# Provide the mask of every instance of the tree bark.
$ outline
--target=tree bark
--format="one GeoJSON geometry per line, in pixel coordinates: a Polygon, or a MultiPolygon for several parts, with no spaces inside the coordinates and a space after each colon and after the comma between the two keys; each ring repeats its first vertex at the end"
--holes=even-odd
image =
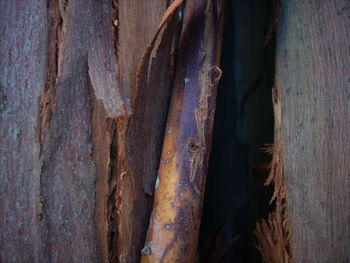
{"type": "Polygon", "coordinates": [[[258,236],[261,241],[259,248],[266,262],[290,262],[291,258],[295,262],[348,262],[350,242],[350,197],[349,193],[350,181],[349,170],[350,143],[349,132],[350,101],[349,90],[349,27],[349,2],[340,0],[332,1],[283,1],[277,36],[275,94],[275,140],[271,180],[275,186],[276,210],[270,215],[268,224],[264,222],[258,226],[258,236]],[[279,250],[279,256],[275,255],[279,250]]]}
{"type": "MultiPolygon", "coordinates": [[[[164,85],[145,85],[139,95],[148,94],[140,100],[135,91],[137,67],[156,30],[169,1],[109,1],[51,0],[46,1],[0,1],[1,43],[0,95],[1,125],[1,201],[0,205],[1,257],[2,262],[126,262],[138,262],[146,233],[151,204],[151,194],[145,194],[143,180],[151,184],[155,177],[159,159],[168,101],[169,80],[166,62],[153,67],[153,71],[163,70],[164,85]],[[134,112],[139,120],[130,125],[130,117],[134,112]],[[137,111],[132,103],[136,98],[139,104],[137,111]],[[136,137],[139,144],[129,142],[136,137]],[[125,167],[132,167],[132,172],[125,171],[125,167]],[[141,121],[149,126],[139,126],[141,121]],[[124,141],[126,131],[129,137],[124,141]],[[131,160],[132,165],[125,164],[131,160]],[[148,119],[141,119],[146,115],[148,119]]],[[[164,49],[170,54],[171,40],[164,49]]]]}
{"type": "MultiPolygon", "coordinates": [[[[172,85],[176,96],[183,81],[191,85],[192,77],[187,79],[183,70],[195,76],[197,72],[190,59],[197,52],[191,40],[185,43],[183,53],[177,56],[176,50],[181,42],[181,32],[191,32],[186,23],[182,29],[183,13],[190,13],[193,1],[173,0],[45,0],[11,1],[1,0],[0,8],[0,262],[139,262],[149,224],[157,172],[160,165],[162,148],[172,85]],[[181,68],[175,66],[179,60],[181,68]]],[[[273,148],[272,169],[268,182],[275,184],[274,211],[258,228],[259,248],[266,262],[348,262],[350,242],[350,163],[350,138],[349,47],[350,37],[349,2],[345,0],[284,0],[277,35],[276,68],[274,101],[275,113],[275,144],[273,148]]],[[[198,147],[206,145],[198,171],[202,175],[200,179],[188,169],[181,173],[182,178],[199,180],[196,185],[202,187],[196,197],[200,202],[188,206],[185,211],[196,210],[196,224],[192,226],[188,216],[181,231],[187,235],[174,254],[177,261],[183,262],[182,252],[188,248],[189,262],[195,258],[205,174],[209,150],[214,99],[207,106],[205,98],[198,102],[209,109],[204,119],[197,116],[190,95],[181,98],[190,102],[191,108],[179,108],[179,112],[186,112],[181,130],[192,136],[182,136],[175,146],[189,142],[189,151],[176,155],[189,167],[189,161],[198,162],[198,147]],[[201,124],[201,131],[187,130],[196,120],[201,124]],[[193,143],[189,138],[195,137],[200,144],[193,143]]],[[[244,39],[237,29],[235,56],[227,75],[235,75],[237,90],[249,80],[261,67],[255,55],[241,56],[240,48],[246,48],[244,39]]],[[[258,113],[259,124],[244,123],[238,135],[242,140],[258,145],[251,134],[259,134],[264,119],[258,113]]],[[[238,91],[224,93],[239,97],[240,106],[232,105],[232,114],[245,103],[246,87],[238,91]]],[[[225,141],[235,130],[236,121],[232,121],[223,134],[221,147],[228,148],[225,141]]],[[[224,196],[231,186],[225,181],[225,191],[213,184],[217,195],[224,196]]],[[[218,149],[221,153],[216,156],[225,169],[226,150],[218,149]]],[[[249,41],[265,30],[261,28],[250,35],[255,27],[251,22],[249,41]]],[[[245,13],[238,10],[235,27],[240,27],[245,13]]],[[[246,195],[239,185],[230,189],[242,196],[246,195]]],[[[233,160],[228,171],[240,171],[233,160]]],[[[204,39],[214,41],[214,37],[208,30],[204,39]]],[[[257,93],[255,102],[263,104],[265,100],[257,93]]],[[[218,54],[212,54],[213,66],[218,63],[218,54]]],[[[204,25],[195,20],[193,31],[204,25]]],[[[222,1],[197,0],[202,3],[222,1]]],[[[241,3],[237,0],[233,6],[239,8],[241,3]]],[[[176,204],[181,204],[184,199],[177,199],[176,204]]],[[[168,205],[159,198],[161,205],[168,205]]],[[[254,116],[253,110],[246,116],[254,116]]]]}
{"type": "Polygon", "coordinates": [[[350,232],[350,177],[349,173],[350,141],[349,133],[350,127],[349,43],[350,39],[349,1],[336,0],[318,1],[296,1],[284,1],[277,38],[277,46],[276,84],[281,88],[282,108],[282,147],[287,187],[287,196],[292,234],[292,242],[296,262],[349,262],[350,232]]]}

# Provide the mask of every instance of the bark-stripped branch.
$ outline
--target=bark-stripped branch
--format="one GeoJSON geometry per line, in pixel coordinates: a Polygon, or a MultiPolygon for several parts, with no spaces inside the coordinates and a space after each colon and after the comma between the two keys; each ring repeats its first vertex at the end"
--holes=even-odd
{"type": "Polygon", "coordinates": [[[187,3],[185,10],[183,27],[176,69],[175,81],[168,118],[160,167],[155,189],[156,189],[153,211],[141,262],[194,262],[199,230],[203,195],[212,134],[212,129],[215,109],[216,91],[217,85],[221,75],[221,71],[218,67],[221,46],[222,26],[222,1],[212,0],[195,0],[187,3]]]}

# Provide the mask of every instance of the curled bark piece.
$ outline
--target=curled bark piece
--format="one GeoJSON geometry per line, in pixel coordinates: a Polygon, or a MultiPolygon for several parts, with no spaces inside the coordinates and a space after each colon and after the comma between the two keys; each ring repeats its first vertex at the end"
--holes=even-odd
{"type": "Polygon", "coordinates": [[[136,93],[135,91],[136,96],[134,96],[134,104],[132,105],[135,105],[135,101],[137,97],[138,91],[144,82],[146,82],[145,78],[145,76],[147,80],[147,72],[152,52],[153,49],[159,36],[163,29],[167,27],[167,24],[184,1],[185,0],[175,0],[167,9],[164,14],[159,25],[157,30],[154,35],[143,56],[137,72],[136,87],[136,93]]]}
{"type": "Polygon", "coordinates": [[[154,187],[161,153],[162,143],[166,122],[166,113],[168,108],[171,82],[171,77],[169,71],[170,63],[170,55],[175,36],[178,31],[179,21],[175,11],[184,0],[177,0],[170,5],[162,19],[159,27],[155,28],[155,33],[150,38],[150,43],[147,47],[138,70],[136,82],[136,87],[132,96],[132,115],[117,120],[116,137],[117,160],[111,169],[116,176],[115,190],[112,202],[115,209],[112,213],[116,222],[116,233],[111,235],[110,241],[111,253],[111,262],[139,262],[144,239],[146,235],[149,217],[151,212],[151,204],[154,187]]]}
{"type": "Polygon", "coordinates": [[[222,8],[222,1],[214,0],[197,0],[186,3],[183,30],[181,37],[175,79],[175,84],[172,96],[163,148],[156,189],[153,210],[141,262],[194,262],[199,229],[203,195],[211,142],[212,130],[215,109],[216,91],[217,85],[221,75],[221,71],[218,66],[220,55],[223,19],[222,8]]]}

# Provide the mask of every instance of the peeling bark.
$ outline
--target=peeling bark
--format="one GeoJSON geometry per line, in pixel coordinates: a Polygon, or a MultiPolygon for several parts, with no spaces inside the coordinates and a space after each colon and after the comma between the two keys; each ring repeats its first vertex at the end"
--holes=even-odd
{"type": "MultiPolygon", "coordinates": [[[[110,111],[109,104],[118,97],[114,91],[118,91],[114,75],[114,83],[99,83],[99,76],[92,64],[96,51],[101,59],[114,59],[108,54],[100,54],[113,46],[113,26],[107,21],[100,22],[105,8],[103,4],[96,6],[92,2],[66,1],[61,1],[53,8],[59,8],[56,12],[58,16],[60,37],[56,38],[57,51],[57,75],[52,87],[54,91],[54,103],[50,109],[50,121],[41,126],[41,154],[43,161],[41,180],[41,188],[43,208],[42,236],[45,240],[45,258],[51,262],[61,262],[67,260],[80,261],[88,259],[93,262],[97,261],[100,255],[105,258],[105,253],[102,248],[106,242],[101,236],[106,232],[95,231],[95,219],[101,219],[100,224],[96,229],[100,230],[99,226],[104,225],[107,220],[105,210],[100,210],[103,206],[94,206],[101,200],[100,183],[100,178],[106,177],[106,171],[102,168],[109,161],[100,156],[108,148],[109,138],[104,136],[108,132],[108,128],[103,132],[98,130],[99,122],[105,122],[107,117],[117,113],[110,111]],[[104,41],[98,42],[98,38],[94,34],[99,26],[104,26],[105,30],[98,30],[101,37],[104,41]],[[108,45],[103,50],[103,45],[108,45]],[[115,98],[110,100],[111,95],[115,98]],[[108,94],[108,90],[113,93],[108,94]]],[[[107,82],[112,73],[108,73],[105,67],[100,65],[100,69],[105,69],[108,75],[104,78],[107,82]]],[[[104,66],[109,63],[116,64],[106,60],[104,66]]],[[[93,62],[98,65],[100,61],[93,62]]],[[[124,104],[120,101],[115,103],[124,104]]]]}
{"type": "MultiPolygon", "coordinates": [[[[221,75],[219,63],[223,22],[223,0],[49,0],[7,1],[0,1],[0,191],[0,262],[139,262],[142,254],[141,262],[195,262],[206,175],[211,144],[217,85],[221,75]],[[149,225],[153,198],[154,202],[152,217],[149,225]]],[[[349,4],[344,0],[307,1],[290,0],[283,2],[277,36],[276,76],[274,94],[275,124],[275,142],[272,148],[271,172],[266,184],[274,184],[274,192],[271,205],[275,210],[257,226],[258,247],[265,262],[349,262],[349,175],[349,102],[348,81],[349,4]]],[[[248,119],[256,110],[243,114],[247,98],[266,77],[260,76],[261,58],[257,63],[257,68],[246,74],[257,54],[263,51],[241,58],[240,48],[235,48],[232,75],[237,73],[236,86],[247,85],[250,78],[255,79],[251,88],[229,93],[239,97],[233,111],[235,122],[245,114],[248,119]]],[[[258,22],[253,22],[245,30],[237,30],[243,20],[253,18],[258,5],[248,9],[249,2],[236,1],[234,6],[243,18],[234,19],[234,38],[240,39],[243,31],[250,32],[258,22]]],[[[247,144],[257,145],[259,141],[246,134],[259,134],[252,127],[263,127],[264,119],[257,113],[260,125],[251,125],[242,119],[239,137],[247,144]]],[[[222,258],[226,249],[241,239],[234,235],[231,241],[221,246],[219,238],[215,244],[221,249],[203,255],[222,258]]],[[[234,42],[255,48],[255,36],[234,42]]],[[[274,16],[266,37],[267,43],[272,37],[278,16],[274,16]]],[[[265,102],[257,92],[251,104],[265,102]]],[[[231,195],[245,198],[245,189],[231,195]]],[[[228,153],[220,148],[217,160],[228,153]]],[[[254,34],[261,34],[264,30],[260,27],[254,34]]],[[[225,135],[236,129],[225,129],[225,135]]],[[[276,12],[281,3],[276,0],[276,12]]]]}
{"type": "MultiPolygon", "coordinates": [[[[133,97],[137,66],[146,47],[153,35],[165,9],[166,2],[123,1],[120,5],[115,1],[42,1],[25,4],[21,1],[1,2],[1,36],[7,41],[1,41],[1,88],[0,92],[1,106],[1,181],[1,200],[0,205],[1,219],[1,262],[65,262],[70,261],[109,262],[115,259],[116,251],[114,240],[117,236],[117,195],[118,166],[117,145],[121,140],[117,127],[132,114],[129,96],[133,97]],[[136,54],[129,65],[124,59],[131,54],[136,54]],[[132,13],[142,11],[143,15],[130,19],[132,13]],[[148,28],[141,33],[137,31],[140,25],[148,28]],[[128,24],[118,22],[123,17],[128,24]],[[141,6],[148,7],[146,14],[141,6]],[[130,74],[120,75],[129,70],[130,74]]],[[[126,262],[137,262],[144,236],[131,235],[131,242],[123,249],[126,262]],[[139,240],[139,247],[134,243],[139,240]]],[[[167,100],[160,99],[161,106],[158,112],[164,115],[167,100]]],[[[143,196],[143,190],[127,194],[143,196]]],[[[150,151],[160,146],[149,143],[150,151]]],[[[148,112],[146,107],[138,111],[148,112]]],[[[130,210],[139,211],[131,205],[130,210]]],[[[161,121],[156,114],[154,119],[161,121]]]]}
{"type": "Polygon", "coordinates": [[[274,145],[267,149],[268,153],[272,154],[272,159],[270,165],[270,172],[265,184],[266,185],[273,184],[274,190],[270,203],[274,202],[274,211],[269,214],[267,220],[262,219],[257,225],[255,233],[258,240],[257,247],[262,256],[263,262],[284,262],[289,263],[294,262],[293,259],[290,232],[290,219],[288,213],[286,190],[286,184],[284,172],[284,166],[282,156],[281,130],[282,110],[280,87],[276,82],[276,86],[273,90],[273,100],[275,121],[274,138],[274,145]]]}
{"type": "Polygon", "coordinates": [[[178,17],[174,15],[183,0],[177,0],[172,3],[164,14],[159,26],[154,35],[138,69],[135,93],[133,100],[133,114],[128,118],[118,120],[117,129],[118,138],[117,182],[116,198],[117,202],[117,220],[118,224],[115,245],[119,262],[135,262],[140,259],[141,251],[146,234],[151,208],[153,190],[160,158],[162,141],[165,127],[171,80],[170,55],[179,23],[178,17]]]}

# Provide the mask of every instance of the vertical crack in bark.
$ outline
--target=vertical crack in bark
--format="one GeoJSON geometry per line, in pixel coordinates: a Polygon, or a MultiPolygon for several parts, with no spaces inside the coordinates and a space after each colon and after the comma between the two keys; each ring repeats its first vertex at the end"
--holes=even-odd
{"type": "Polygon", "coordinates": [[[118,151],[117,142],[118,144],[117,137],[117,131],[115,125],[115,121],[113,121],[113,131],[112,140],[110,146],[110,162],[108,174],[108,190],[107,209],[108,231],[108,256],[109,262],[116,262],[116,248],[115,243],[117,232],[117,220],[116,193],[117,177],[115,172],[117,168],[117,155],[118,151]]]}
{"type": "MultiPolygon", "coordinates": [[[[56,93],[56,82],[58,75],[60,49],[62,38],[63,17],[62,17],[59,5],[59,0],[51,1],[47,0],[47,15],[49,27],[48,28],[48,46],[46,78],[46,82],[44,88],[41,93],[39,99],[39,114],[36,137],[40,148],[40,158],[41,164],[39,190],[40,209],[39,214],[39,218],[42,223],[41,227],[44,228],[43,197],[43,168],[44,164],[43,157],[43,142],[48,141],[50,136],[49,129],[52,112],[56,105],[55,99],[56,93]]],[[[46,239],[44,236],[45,231],[41,231],[42,240],[46,239]]],[[[45,246],[48,247],[50,244],[46,242],[45,246]]]]}
{"type": "Polygon", "coordinates": [[[135,188],[133,179],[128,161],[126,147],[127,143],[126,136],[129,120],[129,118],[121,118],[117,120],[117,152],[118,158],[116,162],[116,183],[118,187],[115,194],[115,200],[114,207],[117,223],[117,231],[113,236],[111,251],[111,262],[127,262],[128,252],[132,245],[133,222],[130,217],[134,208],[135,194],[135,188]],[[120,244],[122,240],[123,244],[120,244]]]}
{"type": "Polygon", "coordinates": [[[60,0],[56,0],[52,1],[48,0],[47,3],[48,35],[48,48],[47,59],[46,80],[44,88],[41,93],[39,99],[39,115],[37,129],[37,140],[40,147],[40,159],[41,163],[39,192],[40,206],[39,218],[41,222],[41,238],[44,246],[43,257],[46,257],[48,261],[52,261],[52,256],[50,252],[52,249],[52,242],[47,242],[49,238],[50,228],[48,221],[48,216],[43,211],[45,208],[45,203],[43,191],[45,187],[44,177],[45,163],[47,159],[51,159],[54,153],[56,145],[56,141],[51,146],[51,123],[52,115],[56,108],[56,96],[57,80],[59,77],[61,50],[63,44],[64,24],[64,15],[61,13],[66,11],[68,5],[68,1],[63,2],[60,0]]]}
{"type": "MultiPolygon", "coordinates": [[[[107,235],[108,257],[109,262],[118,262],[117,255],[118,250],[116,242],[118,234],[117,217],[117,181],[118,149],[119,151],[118,142],[118,135],[117,124],[119,120],[113,121],[113,131],[112,138],[110,146],[110,161],[108,175],[108,186],[107,209],[107,215],[108,231],[107,235]]],[[[112,13],[114,29],[113,42],[116,61],[117,72],[119,75],[118,66],[118,50],[119,46],[118,42],[119,38],[119,17],[118,0],[112,0],[112,13]]],[[[123,98],[127,98],[125,87],[122,87],[122,83],[120,80],[119,76],[116,77],[118,78],[119,90],[123,98]]]]}
{"type": "Polygon", "coordinates": [[[269,215],[267,220],[263,220],[257,224],[255,234],[257,238],[258,242],[256,245],[262,256],[263,262],[273,263],[277,263],[281,262],[285,263],[289,263],[293,262],[290,233],[290,224],[288,216],[286,194],[286,184],[284,176],[284,170],[282,158],[281,125],[282,109],[279,86],[277,84],[273,91],[273,100],[275,120],[275,126],[274,145],[266,150],[272,155],[272,160],[270,164],[270,173],[266,182],[265,185],[274,184],[274,192],[270,203],[274,202],[275,209],[269,215]]]}
{"type": "Polygon", "coordinates": [[[92,140],[94,149],[93,150],[93,157],[97,172],[95,184],[95,221],[97,245],[100,261],[105,263],[114,261],[111,260],[111,254],[113,250],[113,247],[110,240],[114,238],[116,226],[115,209],[115,191],[116,187],[115,164],[117,156],[116,137],[116,120],[114,119],[108,118],[102,102],[96,99],[93,86],[90,88],[91,106],[92,140]]]}
{"type": "MultiPolygon", "coordinates": [[[[129,105],[133,108],[126,111],[130,114],[118,118],[115,123],[115,129],[110,150],[111,158],[111,163],[108,182],[109,186],[108,207],[108,220],[109,224],[108,241],[108,250],[109,262],[125,262],[127,256],[123,248],[130,248],[132,239],[132,225],[129,216],[133,207],[134,200],[129,200],[130,195],[128,194],[135,192],[129,187],[132,187],[133,183],[128,182],[128,179],[132,179],[128,163],[126,149],[126,132],[134,105],[129,105]],[[119,243],[120,241],[120,236],[123,236],[123,245],[119,243]],[[124,230],[130,231],[128,233],[122,231],[124,230]],[[124,224],[128,222],[128,226],[124,224]]],[[[119,56],[118,58],[119,46],[119,0],[112,0],[112,8],[114,11],[113,22],[114,28],[114,46],[116,59],[118,68],[119,56]]],[[[121,78],[119,76],[118,81],[120,88],[121,95],[125,98],[127,97],[126,86],[125,88],[121,78]]],[[[119,70],[117,69],[118,74],[120,74],[119,70]]]]}
{"type": "Polygon", "coordinates": [[[48,134],[45,134],[46,127],[49,123],[51,118],[51,113],[55,106],[55,94],[56,80],[58,76],[59,59],[61,42],[62,42],[62,34],[63,18],[59,6],[59,0],[54,1],[47,1],[48,9],[49,31],[47,63],[46,81],[44,89],[41,94],[39,103],[40,107],[39,113],[38,138],[40,145],[44,136],[48,136],[48,134]]]}

